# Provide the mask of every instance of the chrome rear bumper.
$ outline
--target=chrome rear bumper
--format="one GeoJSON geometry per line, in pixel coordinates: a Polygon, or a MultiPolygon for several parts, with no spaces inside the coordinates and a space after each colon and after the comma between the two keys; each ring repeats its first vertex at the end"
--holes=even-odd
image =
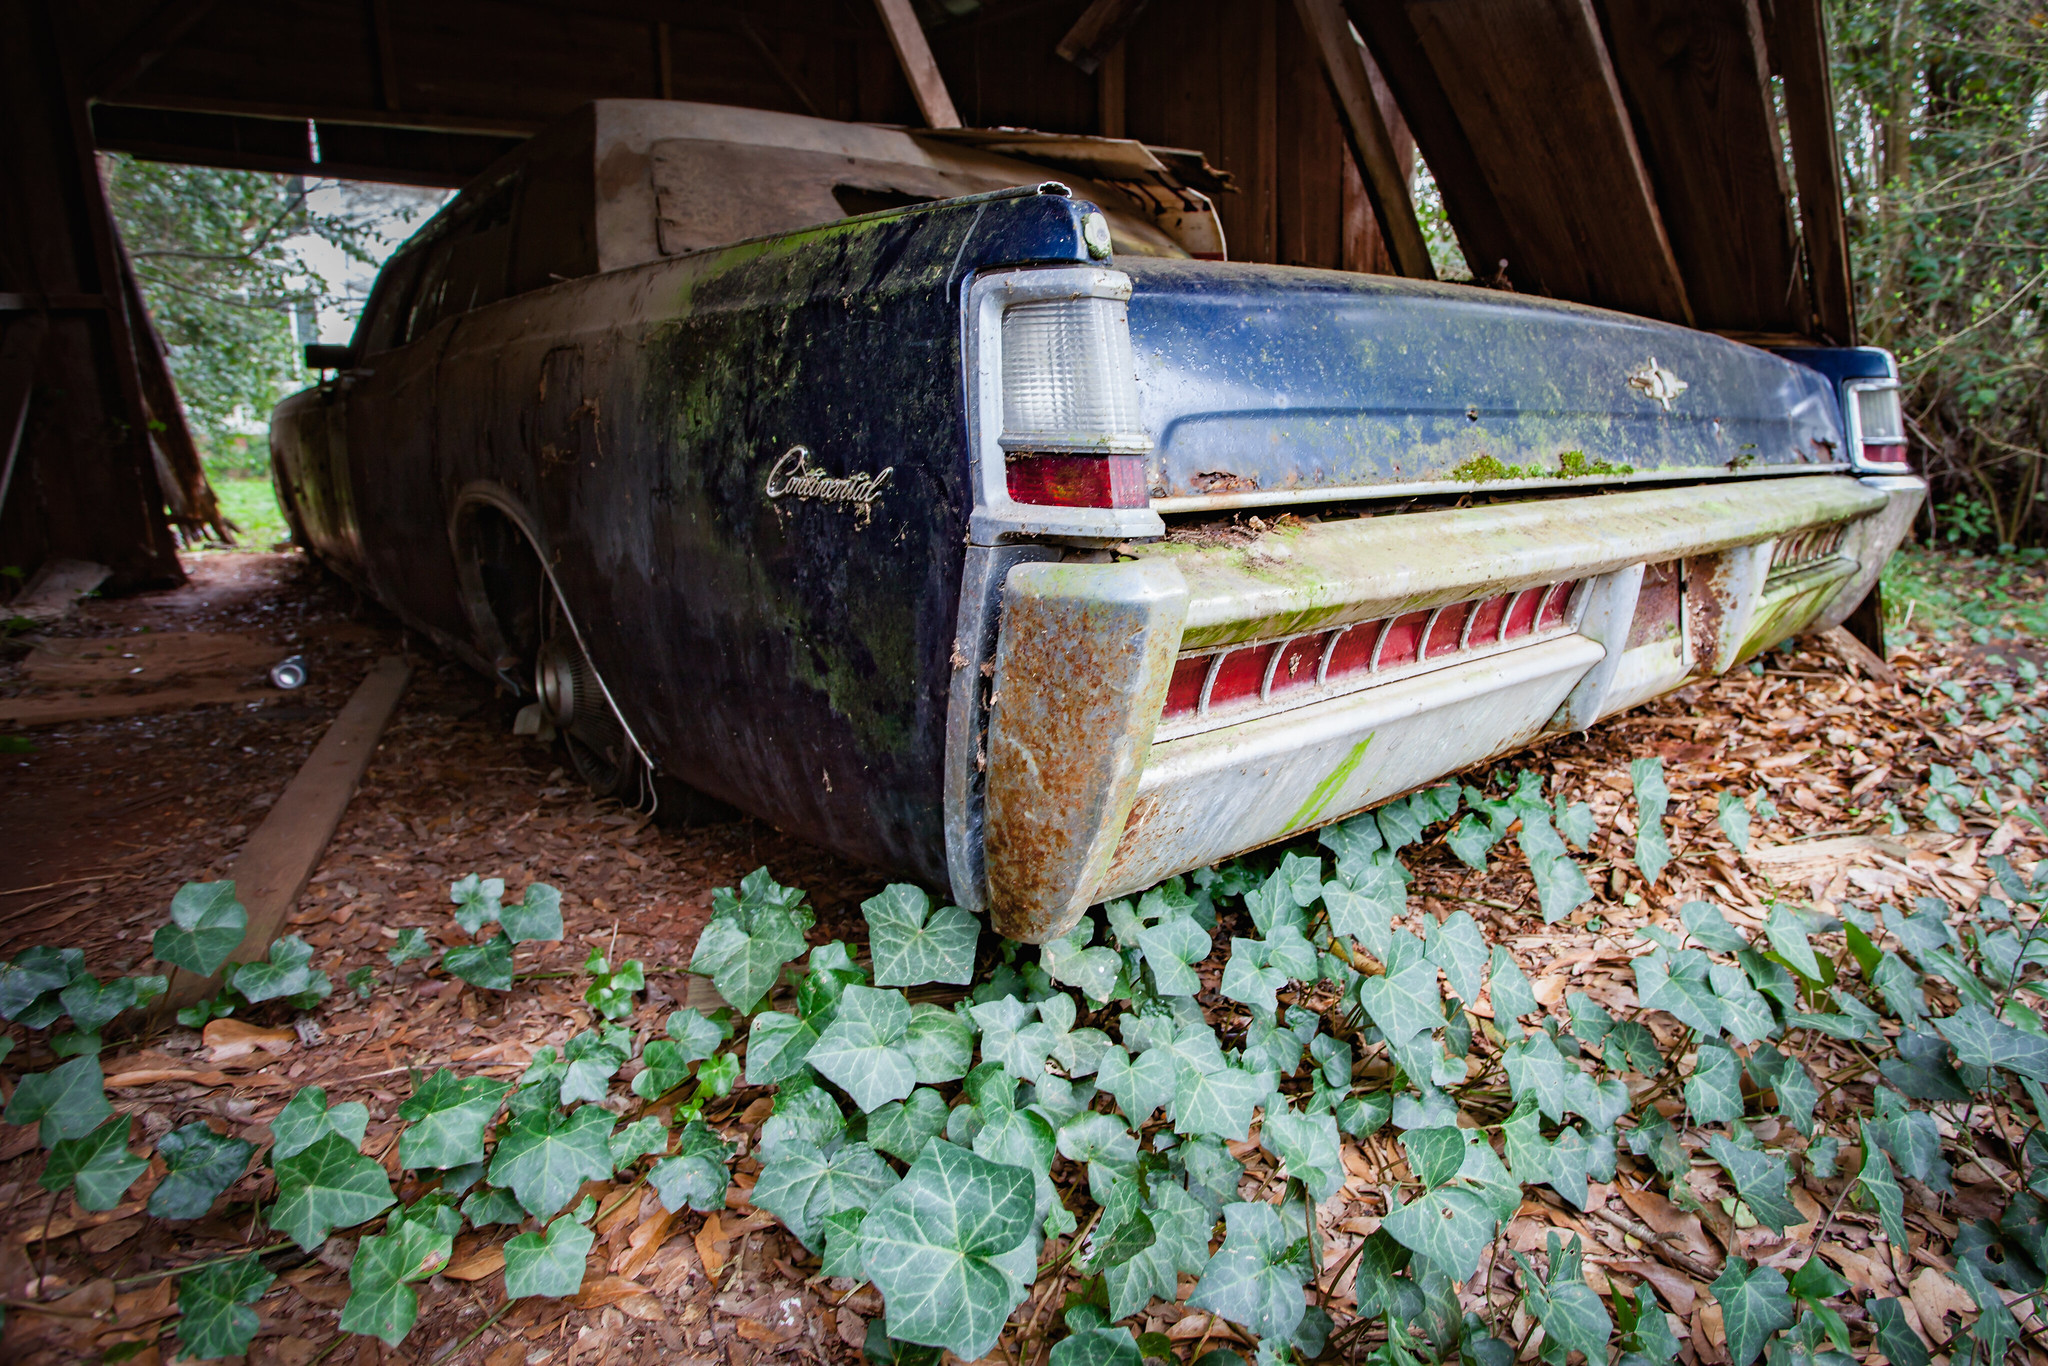
{"type": "Polygon", "coordinates": [[[1557,730],[1579,729],[1698,677],[1723,672],[1787,636],[1836,624],[1863,598],[1926,494],[1919,479],[1814,476],[1701,487],[1666,488],[1357,519],[1272,531],[1243,546],[1143,545],[1116,563],[1059,563],[1017,555],[968,575],[949,734],[947,830],[956,901],[989,910],[1002,934],[1036,943],[1063,934],[1091,904],[1341,818],[1557,730]]]}

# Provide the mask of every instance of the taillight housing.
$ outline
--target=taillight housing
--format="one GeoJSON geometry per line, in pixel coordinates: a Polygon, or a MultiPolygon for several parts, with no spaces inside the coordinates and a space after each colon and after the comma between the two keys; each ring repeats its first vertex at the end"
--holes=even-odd
{"type": "Polygon", "coordinates": [[[1863,464],[1900,465],[1907,464],[1907,439],[1904,425],[1900,386],[1893,380],[1860,381],[1851,379],[1845,385],[1851,430],[1849,436],[1863,464]]]}
{"type": "MultiPolygon", "coordinates": [[[[966,289],[963,314],[973,498],[969,537],[976,546],[1046,538],[1097,546],[1162,537],[1166,527],[1150,501],[1152,439],[1145,426],[1140,378],[1127,307],[1132,291],[1131,277],[1107,264],[1016,266],[977,275],[966,289]]],[[[1080,224],[1094,209],[1074,204],[1073,220],[1080,224]]]]}
{"type": "Polygon", "coordinates": [[[1135,370],[1124,300],[1096,294],[1018,302],[1004,311],[1001,326],[1002,429],[998,441],[1005,453],[1007,491],[1016,502],[1044,506],[1112,508],[1148,507],[1143,454],[1152,446],[1139,418],[1135,370]]]}

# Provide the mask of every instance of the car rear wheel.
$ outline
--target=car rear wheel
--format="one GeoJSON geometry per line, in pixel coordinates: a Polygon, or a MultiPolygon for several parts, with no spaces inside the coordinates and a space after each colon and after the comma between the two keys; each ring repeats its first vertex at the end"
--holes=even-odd
{"type": "Polygon", "coordinates": [[[635,803],[645,800],[649,791],[646,766],[614,711],[594,670],[556,602],[551,604],[549,631],[536,659],[534,688],[543,712],[566,747],[573,770],[595,795],[635,803]]]}

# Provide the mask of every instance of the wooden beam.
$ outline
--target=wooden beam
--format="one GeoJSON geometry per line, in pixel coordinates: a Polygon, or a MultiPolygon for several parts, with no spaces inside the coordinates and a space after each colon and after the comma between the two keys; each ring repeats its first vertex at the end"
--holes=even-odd
{"type": "Polygon", "coordinates": [[[378,73],[378,91],[380,103],[386,111],[395,111],[400,108],[398,67],[388,0],[369,0],[369,15],[378,73]]]}
{"type": "Polygon", "coordinates": [[[1102,57],[1097,70],[1098,120],[1099,131],[1103,137],[1122,138],[1126,136],[1127,99],[1125,46],[1120,42],[1102,57]]]}
{"type": "Polygon", "coordinates": [[[1346,0],[1346,11],[1364,40],[1416,140],[1419,153],[1431,173],[1468,265],[1476,279],[1532,291],[1534,284],[1516,258],[1507,221],[1452,104],[1439,81],[1402,5],[1386,0],[1346,0]]]}
{"type": "Polygon", "coordinates": [[[959,128],[962,124],[910,0],[875,0],[877,10],[927,125],[932,128],[959,128]]]}
{"type": "Polygon", "coordinates": [[[1816,327],[1823,338],[1837,345],[1855,345],[1857,330],[1843,202],[1843,184],[1835,132],[1827,34],[1820,0],[1779,0],[1775,7],[1774,49],[1781,74],[1816,327]]]}
{"type": "Polygon", "coordinates": [[[0,342],[0,510],[4,510],[7,493],[11,483],[32,395],[34,377],[41,358],[48,322],[44,315],[32,313],[7,326],[4,342],[0,342]]]}
{"type": "Polygon", "coordinates": [[[1618,78],[1628,99],[1663,217],[1699,326],[1722,330],[1803,333],[1811,321],[1797,248],[1791,195],[1771,89],[1769,60],[1757,0],[1599,0],[1618,78]]]}
{"type": "Polygon", "coordinates": [[[1085,74],[1094,74],[1111,53],[1117,50],[1150,0],[1094,0],[1055,47],[1056,55],[1078,67],[1085,74]]]}
{"type": "MultiPolygon", "coordinates": [[[[398,657],[385,657],[378,662],[351,696],[303,766],[244,845],[230,870],[236,897],[249,913],[245,937],[230,960],[244,963],[264,958],[321,858],[413,673],[410,664],[398,657]]],[[[203,1000],[220,990],[220,977],[203,978],[187,970],[173,969],[169,988],[158,1009],[165,1012],[203,1000]]]]}
{"type": "Polygon", "coordinates": [[[165,0],[110,52],[95,64],[84,83],[87,98],[102,98],[120,91],[141,76],[217,5],[219,0],[165,0]]]}
{"type": "Polygon", "coordinates": [[[1692,310],[1591,0],[1408,0],[1405,7],[1437,78],[1448,96],[1510,229],[1516,282],[1527,278],[1544,294],[1682,324],[1692,324],[1692,310]]]}
{"type": "Polygon", "coordinates": [[[1363,51],[1339,0],[1295,0],[1296,10],[1318,56],[1358,164],[1379,226],[1399,273],[1410,278],[1435,279],[1434,272],[1395,147],[1372,90],[1363,51]]]}

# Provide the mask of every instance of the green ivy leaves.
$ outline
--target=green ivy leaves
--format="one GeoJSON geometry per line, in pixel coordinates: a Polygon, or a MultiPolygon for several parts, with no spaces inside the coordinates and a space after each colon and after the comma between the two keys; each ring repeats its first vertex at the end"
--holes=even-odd
{"type": "Polygon", "coordinates": [[[1276,1207],[1261,1201],[1227,1204],[1222,1211],[1226,1229],[1225,1239],[1202,1270],[1197,1290],[1187,1303],[1243,1325],[1259,1337],[1285,1342],[1300,1323],[1306,1306],[1301,1287],[1315,1271],[1305,1231],[1297,1234],[1286,1228],[1276,1207]]]}
{"type": "Polygon", "coordinates": [[[513,1086],[481,1076],[461,1079],[445,1067],[430,1075],[398,1110],[400,1117],[410,1122],[400,1137],[400,1163],[407,1169],[446,1169],[484,1160],[484,1131],[513,1086]]]}
{"type": "Polygon", "coordinates": [[[60,1140],[52,1149],[39,1182],[45,1190],[56,1192],[72,1187],[80,1207],[91,1212],[112,1209],[147,1168],[148,1160],[132,1155],[126,1147],[132,1122],[127,1115],[116,1115],[87,1134],[76,1139],[60,1140]]]}
{"type": "MultiPolygon", "coordinates": [[[[888,1336],[904,1341],[948,1349],[963,1360],[977,1360],[990,1351],[1012,1309],[1023,1300],[1035,1273],[1033,1176],[1026,1170],[991,1162],[941,1139],[929,1143],[901,1181],[872,1204],[861,1229],[867,1274],[884,1296],[888,1336]]],[[[757,1185],[755,1202],[763,1205],[757,1185]]]]}
{"type": "Polygon", "coordinates": [[[613,1170],[608,1140],[613,1126],[613,1117],[600,1107],[586,1105],[565,1116],[550,1107],[513,1115],[500,1137],[489,1167],[490,1183],[511,1189],[525,1210],[544,1219],[565,1207],[584,1181],[608,1178],[613,1170]]]}
{"type": "Polygon", "coordinates": [[[928,896],[915,885],[896,883],[861,904],[870,932],[870,946],[876,987],[908,987],[933,982],[964,984],[971,982],[981,925],[972,913],[953,906],[933,907],[928,896]]]}
{"type": "Polygon", "coordinates": [[[185,969],[201,977],[211,977],[242,943],[247,927],[247,911],[236,899],[233,881],[184,884],[173,897],[170,909],[171,923],[156,930],[152,942],[152,954],[158,961],[185,969]]]}
{"type": "Polygon", "coordinates": [[[583,1280],[587,1256],[596,1238],[586,1220],[563,1214],[542,1231],[519,1234],[505,1244],[505,1274],[507,1298],[516,1299],[535,1296],[564,1297],[576,1294],[583,1280]]]}
{"type": "Polygon", "coordinates": [[[855,985],[847,987],[839,1002],[837,1017],[809,1050],[805,1060],[822,1075],[846,1091],[864,1113],[909,1095],[917,1083],[917,1071],[907,1040],[912,1010],[902,993],[855,985]]]}
{"type": "Polygon", "coordinates": [[[713,916],[701,934],[690,964],[690,971],[710,976],[721,995],[741,1014],[751,1013],[777,980],[782,966],[805,952],[804,934],[815,918],[802,904],[803,891],[777,885],[763,867],[745,877],[737,897],[728,889],[715,890],[713,916]]]}
{"type": "Polygon", "coordinates": [[[266,1214],[271,1226],[293,1238],[305,1252],[315,1252],[335,1228],[349,1227],[374,1217],[394,1205],[387,1174],[376,1162],[360,1153],[354,1143],[340,1133],[327,1133],[296,1154],[275,1164],[279,1198],[266,1214]]]}
{"type": "Polygon", "coordinates": [[[216,1134],[200,1121],[165,1134],[158,1142],[157,1153],[167,1163],[167,1172],[151,1195],[147,1212],[157,1217],[169,1219],[195,1219],[205,1214],[219,1195],[242,1174],[255,1147],[245,1140],[216,1134]]]}
{"type": "Polygon", "coordinates": [[[179,1316],[173,1325],[184,1356],[201,1360],[244,1356],[261,1322],[251,1307],[276,1279],[253,1255],[220,1265],[203,1267],[176,1278],[179,1316]]]}

